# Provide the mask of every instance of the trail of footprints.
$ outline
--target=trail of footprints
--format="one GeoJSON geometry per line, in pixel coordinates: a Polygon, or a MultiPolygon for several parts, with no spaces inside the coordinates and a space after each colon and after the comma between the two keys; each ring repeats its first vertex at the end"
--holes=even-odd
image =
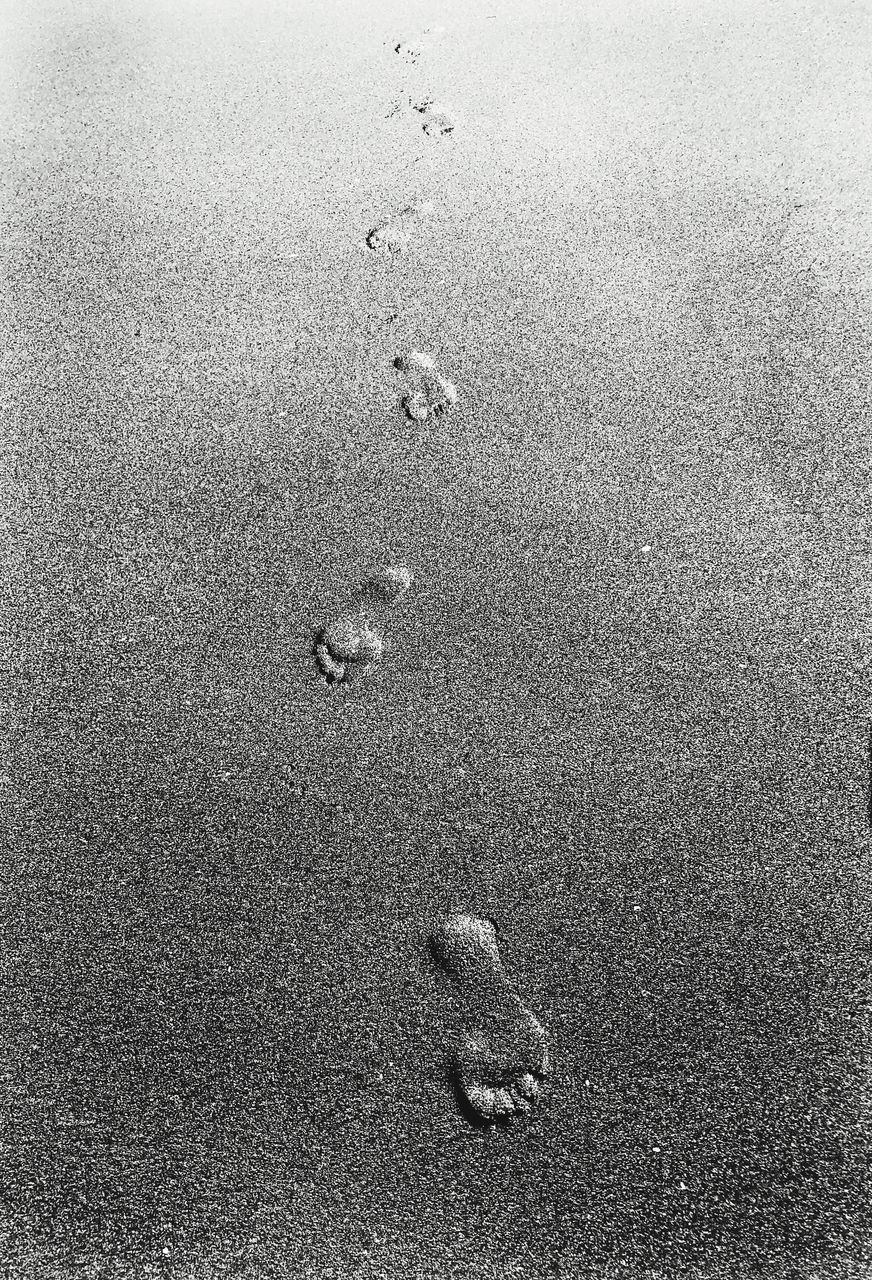
{"type": "MultiPolygon", "coordinates": [[[[529,1115],[538,1101],[549,1066],[546,1031],[516,995],[501,961],[493,922],[468,914],[456,914],[442,919],[430,936],[431,953],[453,980],[456,997],[463,1013],[464,1033],[451,1061],[454,1079],[464,1109],[476,1121],[490,1125],[529,1115]]],[[[352,685],[374,671],[388,648],[386,632],[392,613],[411,589],[412,575],[405,566],[388,564],[368,577],[340,610],[315,633],[313,653],[318,671],[327,686],[352,685]]],[[[438,371],[435,358],[427,352],[411,351],[397,356],[393,362],[401,384],[400,405],[407,418],[420,424],[448,413],[458,400],[456,387],[438,371]]],[[[408,252],[433,210],[429,201],[413,201],[372,228],[365,239],[369,249],[390,255],[408,252]]],[[[455,130],[454,114],[427,97],[415,102],[410,96],[407,104],[420,118],[423,133],[441,139],[455,130]]],[[[426,30],[418,41],[399,41],[393,53],[413,67],[444,34],[441,27],[426,30]]]]}

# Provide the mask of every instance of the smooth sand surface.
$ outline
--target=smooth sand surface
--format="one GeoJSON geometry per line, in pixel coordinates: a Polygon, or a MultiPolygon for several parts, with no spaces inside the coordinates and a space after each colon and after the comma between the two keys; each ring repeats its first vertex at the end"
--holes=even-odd
{"type": "Polygon", "coordinates": [[[869,781],[869,21],[860,4],[318,4],[44,3],[7,8],[3,46],[6,427],[8,758],[3,772],[1,1272],[12,1280],[77,1277],[447,1277],[851,1280],[869,1275],[866,1211],[869,781]],[[453,1097],[446,1064],[458,1011],[426,944],[434,920],[456,910],[495,918],[507,971],[552,1038],[549,1092],[532,1120],[503,1130],[472,1127],[453,1097]],[[327,690],[312,662],[312,633],[379,564],[407,565],[415,582],[390,619],[385,656],[368,682],[327,690]],[[393,360],[414,350],[432,353],[459,399],[437,423],[404,418],[393,360]],[[415,200],[433,203],[406,254],[367,249],[371,228],[415,200]],[[453,113],[451,133],[423,131],[421,101],[453,113]]]}

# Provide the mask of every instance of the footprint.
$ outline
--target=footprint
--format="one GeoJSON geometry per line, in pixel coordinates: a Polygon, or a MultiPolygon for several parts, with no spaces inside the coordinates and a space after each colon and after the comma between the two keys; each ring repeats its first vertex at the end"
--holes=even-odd
{"type": "Polygon", "coordinates": [[[451,133],[455,127],[455,121],[452,115],[444,108],[429,100],[414,105],[413,109],[422,116],[422,125],[424,132],[430,136],[443,136],[451,133]]]}
{"type": "Polygon", "coordinates": [[[443,136],[454,131],[457,125],[457,119],[447,108],[428,98],[416,103],[411,96],[398,98],[391,103],[386,118],[390,119],[410,108],[421,117],[421,127],[429,136],[443,136]]]}
{"type": "Polygon", "coordinates": [[[407,594],[412,582],[412,575],[405,566],[384,566],[364,581],[359,590],[364,600],[375,601],[390,609],[407,594]]]}
{"type": "Polygon", "coordinates": [[[394,53],[400,56],[403,60],[412,64],[417,63],[420,58],[423,51],[421,42],[411,42],[403,40],[397,43],[394,47],[394,53]]]}
{"type": "Polygon", "coordinates": [[[408,249],[412,240],[418,233],[424,221],[434,211],[431,202],[417,202],[408,205],[390,218],[375,226],[367,235],[366,243],[369,248],[392,253],[402,253],[408,249]]]}
{"type": "Polygon", "coordinates": [[[430,416],[437,417],[450,411],[458,401],[455,385],[438,373],[433,357],[426,353],[412,351],[395,359],[394,366],[404,377],[407,388],[400,401],[407,416],[414,421],[423,422],[430,416]]]}
{"type": "Polygon", "coordinates": [[[455,1058],[456,1081],[467,1104],[480,1119],[490,1123],[530,1113],[540,1094],[542,1080],[549,1070],[546,1033],[532,1013],[524,1007],[510,985],[499,955],[495,927],[489,920],[460,913],[446,918],[434,931],[431,942],[433,952],[443,967],[454,975],[465,1008],[466,1032],[455,1058]]]}
{"type": "Polygon", "coordinates": [[[315,644],[315,656],[319,669],[329,684],[344,682],[356,676],[368,673],[373,664],[379,661],[383,655],[384,645],[382,639],[368,624],[362,612],[341,615],[326,625],[319,631],[315,644]]]}
{"type": "Polygon", "coordinates": [[[414,65],[445,35],[445,27],[437,25],[426,29],[415,39],[401,40],[393,46],[394,53],[407,63],[414,65]]]}
{"type": "Polygon", "coordinates": [[[328,684],[351,683],[370,672],[383,656],[385,647],[380,628],[390,611],[408,591],[412,581],[410,570],[400,566],[385,566],[370,576],[359,586],[345,610],[319,629],[315,637],[313,652],[318,669],[328,684]]]}

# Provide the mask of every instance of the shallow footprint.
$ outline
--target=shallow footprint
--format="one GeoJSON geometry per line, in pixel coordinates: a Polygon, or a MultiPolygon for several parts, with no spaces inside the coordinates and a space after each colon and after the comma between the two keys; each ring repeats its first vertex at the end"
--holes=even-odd
{"type": "Polygon", "coordinates": [[[414,65],[438,43],[445,34],[445,28],[439,24],[424,30],[417,38],[401,40],[393,46],[394,53],[407,63],[414,65]]]}
{"type": "Polygon", "coordinates": [[[419,233],[424,221],[432,212],[432,204],[426,201],[408,205],[391,217],[375,226],[367,235],[366,244],[370,249],[392,253],[401,253],[408,250],[414,237],[419,233]]]}
{"type": "Polygon", "coordinates": [[[374,601],[389,608],[394,606],[407,594],[412,582],[412,576],[409,570],[403,566],[392,565],[382,567],[370,576],[361,584],[360,591],[362,598],[366,601],[374,601]]]}
{"type": "Polygon", "coordinates": [[[356,590],[346,609],[318,630],[315,637],[313,652],[318,669],[328,684],[351,683],[370,672],[383,656],[385,646],[380,629],[390,611],[408,591],[412,581],[412,574],[404,566],[383,566],[364,581],[356,590]]]}
{"type": "Polygon", "coordinates": [[[423,131],[430,136],[442,136],[452,133],[455,127],[455,120],[448,110],[429,100],[416,104],[413,109],[421,115],[423,131]]]}
{"type": "Polygon", "coordinates": [[[430,415],[437,417],[450,411],[457,402],[457,392],[454,384],[437,372],[433,357],[425,353],[414,351],[395,359],[394,366],[404,376],[407,389],[400,402],[408,418],[423,423],[430,415]]]}
{"type": "Polygon", "coordinates": [[[435,929],[430,943],[437,960],[455,977],[466,1015],[466,1032],[455,1056],[456,1081],[468,1105],[481,1120],[490,1123],[530,1113],[540,1095],[543,1080],[549,1069],[546,1032],[531,1012],[524,1007],[511,987],[500,958],[494,925],[490,921],[470,915],[460,914],[448,917],[435,929]]]}

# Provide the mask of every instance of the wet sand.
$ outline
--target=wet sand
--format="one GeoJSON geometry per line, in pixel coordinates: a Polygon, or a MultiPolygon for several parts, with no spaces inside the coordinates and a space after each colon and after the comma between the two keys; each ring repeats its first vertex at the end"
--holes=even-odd
{"type": "Polygon", "coordinates": [[[10,106],[5,186],[11,477],[7,482],[9,745],[4,773],[2,1256],[8,1277],[566,1277],[847,1278],[864,1276],[868,869],[869,197],[860,19],[849,3],[792,13],[604,6],[575,17],[560,5],[383,6],[352,16],[344,5],[66,8],[51,3],[9,17],[3,81],[10,106]],[[507,1128],[474,1127],[456,1103],[447,1063],[458,1011],[426,944],[434,920],[457,910],[495,918],[507,970],[549,1033],[553,1075],[537,1112],[507,1128]],[[415,582],[390,619],[385,656],[367,681],[327,688],[312,658],[313,636],[375,566],[407,564],[415,582]],[[395,358],[430,351],[458,391],[452,411],[417,423],[404,414],[395,358]],[[367,234],[416,200],[434,206],[401,252],[372,250],[367,234]],[[424,131],[420,103],[433,100],[456,125],[424,131]]]}

